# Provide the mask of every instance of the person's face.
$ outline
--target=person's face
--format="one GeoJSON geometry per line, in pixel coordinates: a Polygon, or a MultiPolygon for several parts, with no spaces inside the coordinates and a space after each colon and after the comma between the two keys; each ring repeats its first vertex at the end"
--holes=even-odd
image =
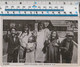
{"type": "Polygon", "coordinates": [[[11,31],[12,34],[15,34],[16,32],[15,28],[14,30],[13,28],[11,31]]]}
{"type": "Polygon", "coordinates": [[[52,38],[55,38],[56,36],[56,32],[53,32],[52,34],[52,38]]]}
{"type": "Polygon", "coordinates": [[[28,27],[25,27],[24,30],[26,33],[28,31],[28,27]]]}
{"type": "Polygon", "coordinates": [[[74,38],[72,36],[68,36],[67,38],[68,40],[72,40],[74,38]]]}
{"type": "Polygon", "coordinates": [[[43,24],[40,24],[40,29],[43,29],[43,24]]]}
{"type": "Polygon", "coordinates": [[[44,22],[46,28],[49,24],[49,22],[44,22]]]}
{"type": "Polygon", "coordinates": [[[34,36],[37,36],[37,32],[35,30],[33,33],[34,36]]]}

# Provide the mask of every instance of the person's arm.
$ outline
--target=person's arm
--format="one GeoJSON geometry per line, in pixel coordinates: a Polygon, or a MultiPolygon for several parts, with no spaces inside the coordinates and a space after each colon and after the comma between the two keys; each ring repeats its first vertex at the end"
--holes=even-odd
{"type": "Polygon", "coordinates": [[[3,35],[4,41],[7,42],[9,41],[9,34],[5,34],[7,35],[3,35]]]}
{"type": "Polygon", "coordinates": [[[64,43],[67,41],[63,40],[60,44],[60,49],[64,51],[65,50],[67,50],[67,46],[63,46],[67,44],[64,43]]]}
{"type": "Polygon", "coordinates": [[[42,50],[44,54],[45,52],[46,54],[46,48],[47,48],[49,44],[49,40],[47,40],[44,42],[44,46],[42,50]]]}
{"type": "Polygon", "coordinates": [[[32,51],[34,51],[36,47],[36,42],[34,42],[32,47],[28,48],[32,51]]]}
{"type": "Polygon", "coordinates": [[[60,47],[60,42],[58,38],[57,40],[57,44],[56,42],[55,46],[60,47]]]}
{"type": "Polygon", "coordinates": [[[78,47],[78,44],[74,41],[72,39],[73,45],[76,45],[74,46],[78,47]]]}
{"type": "Polygon", "coordinates": [[[21,32],[18,37],[19,39],[20,46],[24,49],[26,49],[26,43],[21,40],[23,39],[22,35],[23,37],[22,33],[23,32],[21,32]]]}

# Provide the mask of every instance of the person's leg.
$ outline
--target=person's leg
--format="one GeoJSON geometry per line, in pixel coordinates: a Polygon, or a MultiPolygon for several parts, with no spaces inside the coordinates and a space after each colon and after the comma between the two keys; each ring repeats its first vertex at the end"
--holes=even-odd
{"type": "Polygon", "coordinates": [[[13,56],[12,58],[12,54],[8,54],[7,57],[7,62],[12,62],[13,56]]]}
{"type": "Polygon", "coordinates": [[[13,61],[14,63],[18,62],[18,50],[16,50],[15,52],[14,50],[13,57],[13,61]]]}
{"type": "Polygon", "coordinates": [[[20,63],[24,63],[25,61],[24,53],[24,49],[20,47],[19,54],[19,61],[20,63]]]}
{"type": "Polygon", "coordinates": [[[66,63],[66,59],[64,57],[62,60],[62,63],[66,63]]]}
{"type": "Polygon", "coordinates": [[[68,59],[67,58],[66,63],[71,63],[71,61],[72,60],[68,59]]]}
{"type": "Polygon", "coordinates": [[[34,51],[32,51],[30,55],[31,57],[31,63],[35,63],[35,58],[34,51]]]}
{"type": "Polygon", "coordinates": [[[71,63],[72,58],[69,56],[68,58],[67,56],[66,63],[71,63]]]}
{"type": "Polygon", "coordinates": [[[66,58],[63,54],[62,57],[62,63],[66,63],[66,58]]]}

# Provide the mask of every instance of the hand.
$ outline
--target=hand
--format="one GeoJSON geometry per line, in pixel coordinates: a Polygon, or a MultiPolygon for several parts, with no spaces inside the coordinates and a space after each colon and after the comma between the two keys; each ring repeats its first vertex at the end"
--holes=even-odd
{"type": "Polygon", "coordinates": [[[61,47],[59,48],[64,50],[64,52],[68,51],[69,50],[65,47],[61,47]]]}
{"type": "Polygon", "coordinates": [[[15,48],[13,49],[16,50],[20,47],[19,46],[15,48]]]}
{"type": "Polygon", "coordinates": [[[29,49],[27,49],[27,53],[31,52],[31,50],[29,49]]]}
{"type": "Polygon", "coordinates": [[[57,44],[55,44],[55,46],[60,46],[57,44]]]}

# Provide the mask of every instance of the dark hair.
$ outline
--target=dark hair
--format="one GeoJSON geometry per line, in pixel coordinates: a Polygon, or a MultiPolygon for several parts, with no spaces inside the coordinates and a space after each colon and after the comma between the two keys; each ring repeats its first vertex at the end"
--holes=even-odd
{"type": "Polygon", "coordinates": [[[26,32],[25,31],[24,27],[25,28],[28,28],[27,34],[28,33],[29,35],[29,24],[24,24],[26,25],[23,25],[22,29],[22,33],[26,32]]]}
{"type": "Polygon", "coordinates": [[[52,31],[50,37],[50,41],[52,41],[52,36],[53,32],[56,32],[56,36],[55,39],[58,39],[58,35],[57,31],[52,31]]]}
{"type": "Polygon", "coordinates": [[[54,26],[52,25],[51,21],[45,21],[50,23],[49,24],[47,27],[50,31],[53,30],[54,30],[54,26]]]}
{"type": "Polygon", "coordinates": [[[38,25],[38,32],[40,29],[40,25],[43,24],[43,28],[44,30],[45,26],[43,22],[39,22],[38,25]]]}
{"type": "Polygon", "coordinates": [[[65,37],[75,37],[73,35],[69,35],[67,33],[65,37]]]}

